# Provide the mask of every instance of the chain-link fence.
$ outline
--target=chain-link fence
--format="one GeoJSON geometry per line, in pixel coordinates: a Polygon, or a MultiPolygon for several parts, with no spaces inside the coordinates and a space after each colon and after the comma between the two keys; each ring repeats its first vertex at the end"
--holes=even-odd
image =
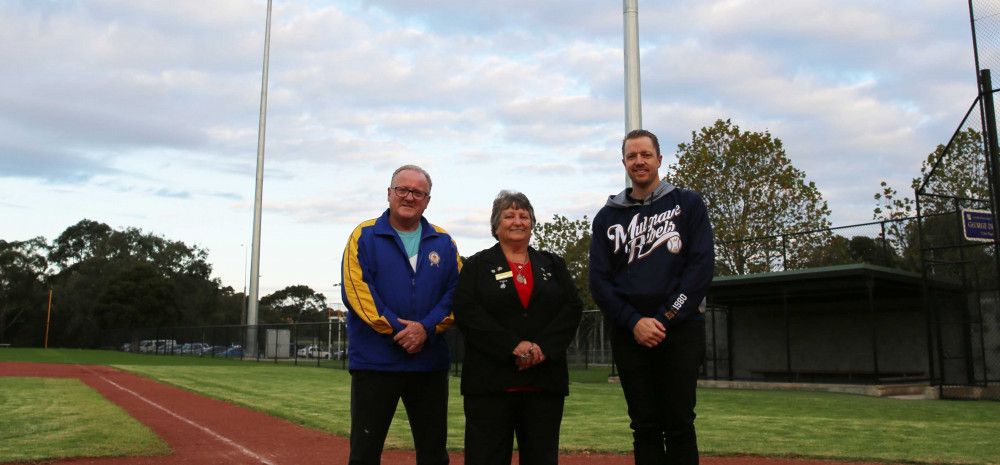
{"type": "Polygon", "coordinates": [[[1000,399],[1000,284],[1000,252],[995,241],[996,215],[998,153],[996,124],[995,93],[991,71],[1000,69],[1000,2],[993,0],[970,0],[969,4],[979,93],[950,140],[931,157],[932,164],[922,174],[921,184],[915,190],[917,213],[921,218],[917,230],[921,268],[925,282],[954,282],[960,288],[960,297],[956,299],[925,291],[925,303],[931,323],[935,379],[944,395],[965,396],[971,389],[988,398],[1000,399]]]}
{"type": "Polygon", "coordinates": [[[135,329],[107,331],[102,334],[102,347],[143,354],[219,358],[228,358],[279,363],[309,364],[345,367],[348,344],[343,320],[332,319],[325,323],[274,324],[253,326],[237,325],[135,329]],[[256,351],[248,347],[249,334],[256,334],[256,351]]]}
{"type": "MultiPolygon", "coordinates": [[[[333,367],[346,368],[346,357],[350,347],[344,319],[332,319],[325,323],[276,324],[252,326],[238,325],[136,329],[106,331],[102,337],[102,348],[153,355],[187,356],[217,358],[230,358],[274,363],[311,364],[333,367]],[[256,334],[257,350],[248,349],[248,336],[251,332],[256,334]]],[[[605,367],[611,372],[611,350],[601,313],[596,310],[584,311],[576,336],[568,348],[567,356],[570,367],[586,369],[605,367]]],[[[454,365],[453,372],[460,375],[463,356],[461,332],[452,327],[445,335],[454,365]]]]}
{"type": "MultiPolygon", "coordinates": [[[[767,236],[716,243],[717,260],[723,260],[727,257],[741,257],[753,265],[742,267],[754,273],[783,271],[839,265],[862,263],[911,271],[919,271],[919,252],[914,241],[916,218],[901,218],[823,229],[783,233],[767,236]]],[[[717,275],[725,275],[721,271],[717,264],[717,275]]]]}
{"type": "Polygon", "coordinates": [[[998,306],[998,255],[992,232],[994,214],[991,199],[988,126],[982,116],[989,114],[978,105],[993,100],[978,98],[947,145],[938,151],[936,160],[924,175],[921,185],[916,190],[917,211],[921,219],[917,231],[922,271],[927,282],[940,281],[956,283],[960,288],[960,297],[956,299],[927,291],[925,297],[931,323],[935,380],[941,387],[943,396],[966,396],[970,390],[980,391],[981,396],[1000,399],[1000,310],[998,306]],[[985,236],[976,238],[976,229],[988,224],[985,236]]]}

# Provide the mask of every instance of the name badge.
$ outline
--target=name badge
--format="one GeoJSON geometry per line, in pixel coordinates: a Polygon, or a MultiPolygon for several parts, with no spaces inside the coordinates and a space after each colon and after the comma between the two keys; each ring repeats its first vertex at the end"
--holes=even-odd
{"type": "Polygon", "coordinates": [[[503,273],[499,273],[495,274],[495,278],[497,281],[513,277],[513,272],[509,270],[503,273]]]}

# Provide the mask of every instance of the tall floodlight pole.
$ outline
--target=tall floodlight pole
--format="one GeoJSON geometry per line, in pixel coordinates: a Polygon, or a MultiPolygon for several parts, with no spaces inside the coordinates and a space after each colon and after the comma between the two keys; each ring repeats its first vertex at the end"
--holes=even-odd
{"type": "MultiPolygon", "coordinates": [[[[625,125],[626,133],[642,127],[641,116],[640,71],[638,39],[638,0],[623,0],[624,29],[624,57],[625,79],[625,125]]],[[[631,182],[626,175],[626,187],[631,187],[631,182]]]]}
{"type": "Polygon", "coordinates": [[[245,355],[252,357],[257,357],[257,329],[259,290],[259,277],[262,198],[267,99],[269,52],[272,1],[268,0],[267,8],[263,61],[258,135],[254,217],[251,259],[250,282],[250,292],[247,310],[247,329],[245,355]]]}
{"type": "Polygon", "coordinates": [[[625,126],[627,131],[641,128],[640,62],[639,58],[638,35],[638,0],[624,0],[624,56],[625,78],[625,126]]]}

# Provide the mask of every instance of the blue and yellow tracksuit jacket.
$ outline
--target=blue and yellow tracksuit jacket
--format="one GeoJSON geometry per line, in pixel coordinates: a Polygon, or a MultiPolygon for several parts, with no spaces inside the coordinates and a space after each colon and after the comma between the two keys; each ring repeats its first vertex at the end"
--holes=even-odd
{"type": "Polygon", "coordinates": [[[435,371],[448,369],[449,358],[447,345],[441,333],[453,323],[452,301],[461,266],[461,260],[454,242],[447,232],[421,218],[422,229],[416,271],[411,266],[401,240],[390,224],[387,209],[379,218],[365,221],[355,228],[348,241],[342,261],[342,298],[348,309],[349,370],[404,371],[435,371]],[[409,354],[393,340],[394,334],[405,328],[397,318],[421,322],[429,336],[422,350],[415,354],[409,354]]]}

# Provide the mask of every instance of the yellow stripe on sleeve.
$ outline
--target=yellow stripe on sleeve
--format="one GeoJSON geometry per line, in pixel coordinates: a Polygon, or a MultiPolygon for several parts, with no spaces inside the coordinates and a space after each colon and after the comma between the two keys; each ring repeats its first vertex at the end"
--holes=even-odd
{"type": "Polygon", "coordinates": [[[362,267],[358,259],[358,241],[364,228],[374,225],[376,220],[372,219],[364,222],[357,226],[350,237],[344,253],[342,271],[344,293],[351,308],[362,320],[376,331],[383,334],[392,334],[394,330],[386,318],[380,314],[375,304],[371,289],[365,280],[362,267]]]}

